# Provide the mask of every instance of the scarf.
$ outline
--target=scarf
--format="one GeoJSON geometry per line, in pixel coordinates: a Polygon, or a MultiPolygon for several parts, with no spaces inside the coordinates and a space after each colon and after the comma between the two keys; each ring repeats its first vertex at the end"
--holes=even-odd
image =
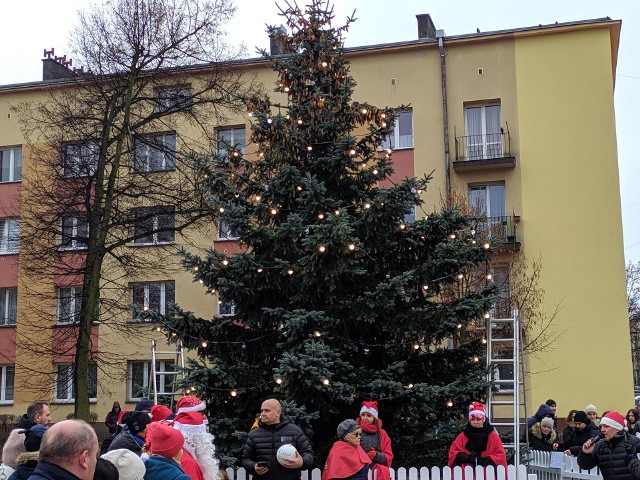
{"type": "Polygon", "coordinates": [[[479,454],[487,449],[488,437],[493,428],[487,420],[481,428],[473,428],[469,422],[463,431],[468,440],[466,443],[465,448],[471,452],[479,454]]]}
{"type": "Polygon", "coordinates": [[[378,419],[374,423],[370,424],[362,422],[360,417],[356,418],[356,423],[361,427],[364,432],[369,434],[376,433],[382,428],[382,421],[378,419]]]}

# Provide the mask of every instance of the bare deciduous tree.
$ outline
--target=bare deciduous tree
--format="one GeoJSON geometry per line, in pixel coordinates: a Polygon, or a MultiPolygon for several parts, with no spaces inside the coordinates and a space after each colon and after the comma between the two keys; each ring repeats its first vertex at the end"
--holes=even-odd
{"type": "MultiPolygon", "coordinates": [[[[235,11],[230,0],[105,0],[103,4],[79,14],[79,23],[71,35],[73,58],[87,70],[70,72],[68,77],[48,86],[44,98],[15,105],[26,140],[28,170],[24,174],[21,213],[21,267],[26,277],[22,290],[32,306],[19,320],[31,326],[21,332],[48,329],[52,323],[51,312],[58,310],[58,321],[68,322],[69,326],[53,328],[51,343],[27,334],[19,334],[18,345],[33,352],[34,358],[65,359],[72,362],[76,418],[89,419],[89,368],[98,351],[92,334],[97,311],[102,328],[124,329],[123,312],[129,304],[128,283],[132,276],[151,269],[155,272],[170,264],[166,256],[175,253],[174,236],[179,235],[188,243],[186,232],[209,213],[209,204],[198,189],[195,176],[183,160],[186,156],[210,150],[215,140],[215,125],[224,124],[225,116],[241,108],[238,96],[255,88],[232,62],[238,57],[224,42],[222,27],[235,11]],[[144,254],[132,246],[152,246],[144,254]]],[[[110,349],[101,343],[100,362],[108,361],[110,349]]],[[[43,372],[43,363],[35,362],[31,368],[54,376],[54,371],[43,372]]]]}
{"type": "Polygon", "coordinates": [[[629,323],[631,339],[631,348],[634,377],[634,385],[640,385],[640,260],[635,263],[630,261],[626,267],[626,281],[629,323]]]}

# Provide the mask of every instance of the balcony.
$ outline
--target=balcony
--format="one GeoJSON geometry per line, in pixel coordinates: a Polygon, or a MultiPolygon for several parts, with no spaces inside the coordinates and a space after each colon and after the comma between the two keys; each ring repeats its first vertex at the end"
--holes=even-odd
{"type": "Polygon", "coordinates": [[[478,233],[488,235],[494,238],[498,238],[502,244],[500,248],[500,252],[516,252],[520,250],[521,245],[516,236],[516,228],[517,224],[520,220],[520,216],[515,215],[511,216],[489,217],[483,220],[478,220],[473,227],[478,233]]]}
{"type": "Polygon", "coordinates": [[[453,163],[453,169],[458,172],[471,171],[490,169],[515,168],[515,157],[511,154],[510,136],[509,132],[501,130],[501,132],[492,134],[455,137],[455,160],[453,163]]]}

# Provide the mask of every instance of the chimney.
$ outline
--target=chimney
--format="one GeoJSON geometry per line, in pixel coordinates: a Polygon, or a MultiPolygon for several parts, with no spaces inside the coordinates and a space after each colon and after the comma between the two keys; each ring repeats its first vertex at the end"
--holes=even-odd
{"type": "Polygon", "coordinates": [[[287,35],[285,26],[281,24],[281,26],[274,29],[269,35],[270,39],[270,51],[271,55],[282,55],[285,53],[284,49],[285,45],[282,37],[287,35]]]}
{"type": "Polygon", "coordinates": [[[436,39],[436,29],[431,17],[430,14],[417,14],[416,17],[418,25],[418,39],[429,38],[436,39]]]}
{"type": "Polygon", "coordinates": [[[74,71],[69,68],[72,64],[72,59],[67,60],[66,55],[60,57],[54,56],[54,47],[50,50],[44,50],[44,58],[42,59],[43,65],[43,81],[67,78],[71,78],[76,75],[74,71]]]}

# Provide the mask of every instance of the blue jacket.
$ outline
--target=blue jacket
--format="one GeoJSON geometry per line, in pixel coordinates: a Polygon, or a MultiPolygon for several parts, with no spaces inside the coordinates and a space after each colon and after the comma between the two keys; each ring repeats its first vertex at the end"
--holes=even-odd
{"type": "Polygon", "coordinates": [[[29,480],[78,480],[78,477],[60,466],[44,461],[39,461],[33,473],[29,478],[29,480]]]}
{"type": "Polygon", "coordinates": [[[151,455],[146,461],[145,464],[146,472],[144,478],[146,480],[191,480],[178,463],[170,459],[155,455],[151,455]]]}
{"type": "Polygon", "coordinates": [[[550,407],[545,404],[541,404],[537,412],[533,416],[528,419],[527,425],[530,430],[536,423],[540,422],[543,418],[547,417],[554,418],[554,424],[555,422],[555,417],[550,407]]]}

